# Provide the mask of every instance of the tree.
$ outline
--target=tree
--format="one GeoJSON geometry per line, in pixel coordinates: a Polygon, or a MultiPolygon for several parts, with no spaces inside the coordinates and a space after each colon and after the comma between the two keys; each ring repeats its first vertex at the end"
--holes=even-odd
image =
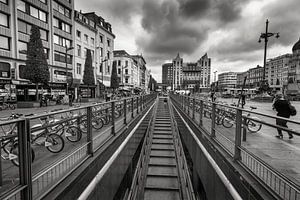
{"type": "Polygon", "coordinates": [[[115,61],[113,61],[113,64],[111,78],[111,89],[112,87],[114,91],[115,89],[119,88],[119,84],[117,72],[117,62],[115,61]]]}
{"type": "Polygon", "coordinates": [[[84,67],[83,82],[84,84],[88,86],[95,85],[94,71],[93,70],[92,61],[91,50],[89,49],[87,49],[87,53],[84,67]]]}
{"type": "Polygon", "coordinates": [[[31,82],[36,84],[36,100],[38,100],[38,85],[40,84],[47,85],[49,81],[50,77],[48,65],[45,53],[44,54],[44,49],[40,36],[40,32],[39,28],[35,25],[32,25],[30,38],[27,47],[27,55],[26,66],[26,70],[22,71],[24,72],[23,77],[26,79],[30,80],[31,82]]]}

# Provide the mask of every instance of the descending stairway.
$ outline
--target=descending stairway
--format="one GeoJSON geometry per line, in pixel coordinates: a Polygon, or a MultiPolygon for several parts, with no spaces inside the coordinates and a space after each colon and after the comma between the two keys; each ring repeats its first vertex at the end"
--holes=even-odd
{"type": "Polygon", "coordinates": [[[152,143],[150,149],[150,153],[147,172],[145,176],[144,195],[143,199],[148,200],[174,200],[181,199],[180,194],[180,188],[178,172],[177,164],[175,154],[175,150],[172,131],[172,125],[170,113],[167,104],[164,104],[163,99],[160,99],[158,103],[157,113],[155,118],[153,130],[152,135],[152,143]]]}

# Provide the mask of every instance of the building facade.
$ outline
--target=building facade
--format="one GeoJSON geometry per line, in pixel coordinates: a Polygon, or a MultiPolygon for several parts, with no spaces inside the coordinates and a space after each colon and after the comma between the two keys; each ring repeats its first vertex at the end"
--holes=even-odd
{"type": "Polygon", "coordinates": [[[171,63],[166,63],[162,65],[162,84],[166,86],[164,87],[169,87],[171,88],[173,84],[172,85],[173,81],[173,64],[171,63]]]}
{"type": "MultiPolygon", "coordinates": [[[[1,22],[0,27],[0,39],[1,43],[0,54],[1,72],[0,83],[0,87],[10,87],[16,88],[16,94],[19,100],[33,100],[35,97],[35,86],[22,77],[22,71],[26,69],[25,63],[26,59],[27,45],[30,36],[31,26],[36,24],[40,29],[42,42],[49,66],[50,80],[48,90],[56,94],[65,94],[67,76],[73,76],[72,72],[73,60],[73,50],[67,52],[67,60],[66,57],[66,48],[73,47],[74,26],[73,28],[74,0],[45,0],[29,1],[17,0],[13,1],[7,0],[0,0],[0,7],[1,22]]],[[[41,88],[39,93],[42,93],[41,88]]]]}
{"type": "MultiPolygon", "coordinates": [[[[74,17],[75,25],[74,23],[75,29],[75,40],[74,38],[75,43],[74,47],[75,51],[74,59],[75,57],[74,70],[74,82],[76,82],[75,93],[76,98],[80,92],[81,97],[95,97],[95,90],[94,86],[84,86],[83,77],[86,58],[88,48],[91,52],[92,56],[92,64],[94,71],[94,77],[96,77],[97,65],[96,67],[95,50],[96,50],[95,43],[95,39],[97,34],[97,30],[95,27],[95,22],[85,16],[81,12],[75,11],[74,17]]],[[[96,80],[95,81],[96,84],[96,80]]]]}
{"type": "Polygon", "coordinates": [[[182,82],[182,70],[183,60],[180,56],[179,53],[178,53],[175,59],[172,60],[173,75],[173,79],[172,88],[173,90],[177,89],[181,89],[182,85],[181,86],[182,82]]]}
{"type": "Polygon", "coordinates": [[[197,84],[201,83],[201,70],[202,66],[199,66],[199,63],[183,63],[182,72],[182,88],[185,89],[193,90],[197,84]]]}
{"type": "Polygon", "coordinates": [[[208,57],[207,53],[205,53],[197,62],[199,67],[200,67],[201,74],[200,81],[200,89],[203,88],[208,88],[210,87],[211,73],[211,58],[208,57]]]}
{"type": "Polygon", "coordinates": [[[237,72],[224,72],[226,73],[222,73],[218,75],[218,86],[221,90],[225,88],[235,88],[237,84],[237,72]]]}
{"type": "Polygon", "coordinates": [[[288,79],[289,63],[290,60],[292,55],[290,54],[286,54],[273,58],[269,59],[267,63],[266,64],[265,76],[268,81],[270,87],[274,89],[275,90],[282,90],[284,84],[287,84],[288,79]]]}
{"type": "Polygon", "coordinates": [[[96,78],[97,82],[96,86],[96,96],[99,95],[103,94],[105,88],[110,86],[113,59],[114,43],[115,36],[113,33],[112,29],[111,24],[105,21],[102,17],[95,14],[95,12],[91,12],[89,13],[84,13],[84,17],[85,16],[89,19],[95,22],[95,27],[97,31],[96,33],[95,40],[95,61],[96,65],[95,70],[96,78]]]}
{"type": "Polygon", "coordinates": [[[135,88],[133,87],[138,87],[138,78],[137,80],[138,72],[138,68],[135,60],[124,50],[119,50],[117,51],[113,51],[114,57],[115,62],[116,60],[117,66],[117,72],[119,79],[119,85],[128,89],[135,88]]]}
{"type": "Polygon", "coordinates": [[[132,55],[132,58],[136,61],[138,69],[138,84],[139,84],[138,88],[141,90],[146,90],[145,80],[146,66],[146,62],[143,56],[141,55],[132,55]]]}

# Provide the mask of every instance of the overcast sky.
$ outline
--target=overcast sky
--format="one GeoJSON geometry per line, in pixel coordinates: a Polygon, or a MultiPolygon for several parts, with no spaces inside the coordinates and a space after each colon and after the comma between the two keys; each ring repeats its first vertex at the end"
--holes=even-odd
{"type": "Polygon", "coordinates": [[[263,53],[264,43],[258,43],[260,33],[265,31],[265,25],[266,19],[269,19],[269,32],[280,32],[280,38],[276,39],[275,37],[269,38],[267,59],[273,57],[287,53],[291,53],[292,46],[300,38],[300,0],[75,0],[75,9],[84,12],[95,12],[102,17],[112,25],[113,32],[116,36],[115,43],[115,50],[125,50],[130,54],[142,54],[147,62],[147,67],[151,72],[157,81],[161,83],[162,64],[171,61],[179,52],[185,62],[195,62],[203,55],[207,52],[212,61],[212,72],[218,70],[217,74],[228,71],[235,71],[240,72],[259,65],[263,66],[263,53]]]}

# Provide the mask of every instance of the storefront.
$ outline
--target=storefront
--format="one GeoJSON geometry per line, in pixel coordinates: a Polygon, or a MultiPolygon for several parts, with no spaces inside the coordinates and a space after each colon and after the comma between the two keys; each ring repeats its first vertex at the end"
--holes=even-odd
{"type": "Polygon", "coordinates": [[[79,94],[80,94],[82,98],[95,98],[95,91],[96,85],[90,86],[84,85],[80,85],[79,90],[79,94]]]}

